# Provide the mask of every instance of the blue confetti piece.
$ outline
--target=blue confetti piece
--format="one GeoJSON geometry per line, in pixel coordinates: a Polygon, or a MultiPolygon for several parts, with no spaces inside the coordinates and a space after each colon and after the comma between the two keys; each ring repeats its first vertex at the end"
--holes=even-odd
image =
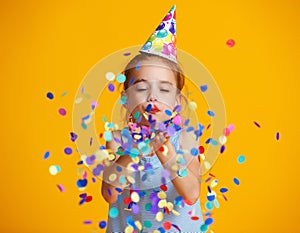
{"type": "Polygon", "coordinates": [[[205,143],[208,144],[209,144],[212,139],[210,138],[208,139],[207,139],[205,143]]]}
{"type": "Polygon", "coordinates": [[[107,224],[106,221],[101,221],[99,224],[99,228],[102,229],[104,229],[105,228],[107,224]]]}
{"type": "Polygon", "coordinates": [[[192,148],[190,152],[192,156],[197,156],[199,152],[197,148],[192,148]]]}
{"type": "Polygon", "coordinates": [[[86,200],[84,197],[79,203],[79,205],[82,205],[86,200]]]}
{"type": "Polygon", "coordinates": [[[136,66],[136,70],[138,71],[140,69],[141,63],[142,62],[138,62],[136,66]]]}
{"type": "Polygon", "coordinates": [[[115,190],[120,193],[122,193],[122,189],[118,187],[116,187],[115,190]]]}
{"type": "Polygon", "coordinates": [[[50,92],[48,92],[46,96],[47,96],[47,98],[52,100],[54,97],[54,95],[50,92]]]}
{"type": "Polygon", "coordinates": [[[186,130],[186,132],[190,132],[194,130],[194,127],[193,126],[189,126],[186,130]]]}
{"type": "Polygon", "coordinates": [[[222,154],[225,150],[225,145],[222,145],[220,149],[220,153],[222,154]]]}
{"type": "Polygon", "coordinates": [[[108,187],[107,191],[109,196],[113,196],[112,195],[111,191],[108,187]]]}
{"type": "Polygon", "coordinates": [[[184,123],[184,126],[187,126],[189,124],[190,120],[191,119],[187,119],[184,123]]]}
{"type": "Polygon", "coordinates": [[[132,85],[135,80],[135,78],[133,76],[130,80],[129,85],[132,85]]]}
{"type": "Polygon", "coordinates": [[[221,188],[220,191],[222,193],[224,193],[228,191],[228,189],[226,188],[221,188]]]}
{"type": "Polygon", "coordinates": [[[150,112],[150,111],[152,107],[151,103],[150,105],[149,103],[146,108],[146,112],[150,112]]]}
{"type": "Polygon", "coordinates": [[[168,116],[172,116],[172,112],[171,111],[167,109],[166,111],[165,109],[165,114],[168,116]]]}
{"type": "Polygon", "coordinates": [[[77,182],[78,189],[79,188],[87,187],[86,186],[88,182],[87,179],[82,179],[84,180],[79,179],[77,182]]]}
{"type": "Polygon", "coordinates": [[[44,159],[48,159],[50,155],[50,152],[48,150],[44,155],[44,159]]]}
{"type": "Polygon", "coordinates": [[[215,113],[213,111],[209,110],[207,112],[209,116],[214,117],[215,115],[215,113]]]}
{"type": "Polygon", "coordinates": [[[240,181],[236,178],[233,179],[233,180],[236,185],[239,185],[240,183],[240,181]]]}
{"type": "Polygon", "coordinates": [[[213,223],[213,219],[211,218],[207,218],[205,221],[205,225],[211,225],[213,223]]]}
{"type": "Polygon", "coordinates": [[[206,85],[202,85],[201,84],[200,89],[202,92],[206,92],[208,88],[208,86],[206,85]]]}

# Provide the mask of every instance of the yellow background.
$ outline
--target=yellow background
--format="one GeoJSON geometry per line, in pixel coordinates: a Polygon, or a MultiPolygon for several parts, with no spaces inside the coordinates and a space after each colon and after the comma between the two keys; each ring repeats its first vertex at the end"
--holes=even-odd
{"type": "Polygon", "coordinates": [[[220,180],[220,184],[229,188],[228,201],[220,200],[221,207],[213,212],[215,222],[211,229],[216,233],[285,232],[300,232],[299,215],[299,156],[298,152],[299,126],[298,96],[300,56],[299,1],[268,1],[264,0],[240,1],[235,0],[219,1],[90,1],[28,1],[2,1],[0,11],[1,35],[0,39],[1,63],[1,133],[1,218],[0,231],[7,233],[100,232],[97,223],[106,218],[108,208],[100,195],[100,183],[91,184],[86,192],[93,195],[94,201],[78,206],[80,191],[76,188],[78,154],[67,156],[62,151],[67,146],[74,147],[69,138],[69,134],[72,130],[71,111],[75,94],[84,75],[98,60],[117,50],[144,42],[173,4],[177,5],[178,46],[196,57],[209,69],[220,87],[226,106],[228,123],[235,124],[235,129],[228,139],[227,149],[217,162],[212,171],[220,180]],[[50,176],[48,169],[51,164],[60,164],[62,171],[57,176],[50,176]],[[237,164],[236,159],[241,153],[247,157],[245,164],[237,164]],[[61,106],[68,110],[66,117],[62,117],[56,112],[61,106]],[[233,48],[226,47],[226,41],[231,38],[237,42],[233,48]],[[45,96],[48,91],[52,91],[56,98],[50,102],[45,96]],[[56,186],[59,182],[65,186],[67,192],[61,193],[56,186]],[[241,182],[240,186],[233,185],[232,177],[238,177],[241,182]],[[52,153],[47,161],[42,158],[47,149],[52,153]],[[81,224],[85,220],[93,220],[93,225],[81,224]],[[279,141],[274,140],[277,130],[281,137],[279,141]],[[255,127],[253,121],[260,123],[262,128],[255,127]],[[61,96],[64,91],[68,92],[65,96],[61,96]]]}

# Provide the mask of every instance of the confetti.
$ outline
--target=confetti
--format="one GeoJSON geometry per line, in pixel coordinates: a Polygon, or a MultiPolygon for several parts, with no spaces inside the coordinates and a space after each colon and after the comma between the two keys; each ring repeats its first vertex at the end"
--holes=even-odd
{"type": "Polygon", "coordinates": [[[132,85],[135,80],[135,78],[133,76],[130,80],[129,85],[132,85]]]}
{"type": "Polygon", "coordinates": [[[212,202],[210,201],[209,201],[205,203],[205,208],[208,210],[212,210],[214,207],[212,202]]]}
{"type": "Polygon", "coordinates": [[[200,228],[200,229],[202,232],[206,232],[208,230],[208,226],[206,224],[202,224],[200,228]]]}
{"type": "Polygon", "coordinates": [[[165,114],[168,116],[172,116],[172,112],[171,111],[167,109],[166,111],[165,109],[165,114]]]}
{"type": "Polygon", "coordinates": [[[156,215],[156,219],[159,223],[160,222],[163,220],[164,216],[165,215],[161,212],[158,212],[156,215]]]}
{"type": "Polygon", "coordinates": [[[230,130],[231,133],[234,129],[234,125],[233,124],[229,124],[227,128],[230,130]]]}
{"type": "Polygon", "coordinates": [[[119,214],[119,212],[117,208],[116,207],[112,207],[109,211],[109,217],[114,218],[116,218],[119,214]]]}
{"type": "Polygon", "coordinates": [[[73,132],[70,133],[71,137],[71,141],[74,142],[76,141],[74,140],[76,140],[78,136],[73,132]]]}
{"type": "Polygon", "coordinates": [[[225,150],[225,145],[222,145],[220,149],[220,153],[222,154],[225,150]]]}
{"type": "Polygon", "coordinates": [[[132,54],[129,52],[122,54],[125,56],[130,56],[132,54]]]}
{"type": "Polygon", "coordinates": [[[110,141],[112,141],[113,137],[112,132],[110,131],[105,131],[104,134],[104,139],[109,142],[110,141]]]}
{"type": "Polygon", "coordinates": [[[237,162],[241,164],[245,162],[245,158],[246,159],[244,155],[240,155],[239,157],[238,155],[237,162]]]}
{"type": "Polygon", "coordinates": [[[136,192],[132,192],[131,195],[131,200],[136,203],[138,203],[140,201],[140,197],[138,193],[136,192]]]}
{"type": "Polygon", "coordinates": [[[49,92],[46,94],[46,95],[48,99],[52,100],[54,97],[53,93],[49,92]]]}
{"type": "Polygon", "coordinates": [[[44,158],[44,159],[48,159],[50,155],[50,152],[48,150],[46,153],[45,151],[44,158]]]}
{"type": "Polygon", "coordinates": [[[215,113],[213,111],[209,110],[208,109],[207,113],[209,116],[214,117],[215,115],[215,113]]]}
{"type": "Polygon", "coordinates": [[[79,188],[83,188],[86,187],[87,183],[88,183],[87,179],[79,179],[76,184],[77,184],[78,189],[79,188]]]}
{"type": "Polygon", "coordinates": [[[181,109],[182,111],[182,106],[180,105],[176,105],[173,111],[179,113],[180,113],[181,109]]]}
{"type": "Polygon", "coordinates": [[[59,184],[57,184],[57,186],[60,191],[61,192],[65,192],[65,189],[63,185],[59,184]]]}
{"type": "Polygon", "coordinates": [[[179,169],[179,171],[177,173],[179,177],[184,177],[188,175],[188,170],[184,168],[183,168],[179,169]]]}
{"type": "Polygon", "coordinates": [[[92,222],[93,221],[87,220],[82,223],[88,225],[92,224],[92,222]]]}
{"type": "Polygon", "coordinates": [[[224,193],[228,191],[228,189],[226,188],[221,188],[220,191],[222,193],[224,193]]]}
{"type": "Polygon", "coordinates": [[[206,85],[201,85],[200,88],[201,92],[206,92],[208,88],[208,86],[206,85]]]}
{"type": "Polygon", "coordinates": [[[124,83],[126,79],[126,76],[123,74],[118,74],[117,77],[117,81],[120,83],[124,83]]]}
{"type": "Polygon", "coordinates": [[[190,110],[195,111],[197,108],[197,103],[193,101],[192,101],[188,103],[188,106],[190,110]]]}
{"type": "Polygon", "coordinates": [[[167,221],[163,223],[163,228],[166,230],[170,230],[172,226],[173,225],[169,222],[167,221]]]}
{"type": "Polygon", "coordinates": [[[72,154],[72,148],[68,147],[67,146],[64,150],[64,152],[67,156],[68,155],[72,154]]]}
{"type": "Polygon", "coordinates": [[[197,156],[199,152],[197,148],[192,148],[190,152],[192,156],[197,156]]]}
{"type": "Polygon", "coordinates": [[[226,43],[226,45],[230,48],[234,46],[235,45],[235,41],[232,39],[228,39],[226,43]]]}
{"type": "Polygon", "coordinates": [[[239,185],[240,183],[240,181],[236,178],[233,179],[233,180],[236,185],[239,185]]]}
{"type": "Polygon", "coordinates": [[[254,124],[259,128],[261,127],[260,124],[255,121],[254,120],[254,124]]]}
{"type": "Polygon", "coordinates": [[[219,141],[222,145],[226,143],[227,141],[227,140],[226,136],[222,135],[219,137],[219,141]]]}
{"type": "Polygon", "coordinates": [[[152,107],[151,103],[150,105],[149,103],[146,108],[146,112],[150,112],[150,111],[152,107]]]}
{"type": "Polygon", "coordinates": [[[133,214],[137,215],[140,211],[139,205],[135,203],[133,203],[131,209],[133,214]]]}
{"type": "Polygon", "coordinates": [[[115,78],[115,74],[112,72],[107,72],[105,75],[106,79],[109,81],[113,81],[115,78]]]}
{"type": "Polygon", "coordinates": [[[109,83],[108,85],[108,89],[110,92],[114,92],[115,88],[114,84],[113,83],[109,83]]]}
{"type": "Polygon", "coordinates": [[[61,116],[65,116],[66,114],[66,110],[64,108],[60,108],[58,111],[61,116]]]}
{"type": "Polygon", "coordinates": [[[180,126],[182,123],[182,117],[180,115],[176,115],[173,119],[173,123],[176,125],[180,126]]]}
{"type": "Polygon", "coordinates": [[[141,63],[142,62],[138,62],[136,66],[136,70],[138,71],[140,69],[141,63]]]}
{"type": "Polygon", "coordinates": [[[52,165],[49,167],[49,171],[51,175],[55,175],[61,171],[61,169],[59,165],[52,165]]]}
{"type": "Polygon", "coordinates": [[[106,221],[100,221],[99,223],[99,227],[100,229],[104,229],[105,228],[107,224],[106,221]]]}
{"type": "Polygon", "coordinates": [[[280,135],[278,131],[276,134],[276,140],[279,140],[280,139],[280,135]]]}
{"type": "Polygon", "coordinates": [[[144,222],[144,226],[147,228],[151,228],[152,226],[152,222],[148,220],[145,220],[144,222]]]}

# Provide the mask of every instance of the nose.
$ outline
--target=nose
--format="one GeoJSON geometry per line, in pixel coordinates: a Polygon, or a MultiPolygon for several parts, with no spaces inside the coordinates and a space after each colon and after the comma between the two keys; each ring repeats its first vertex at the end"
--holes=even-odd
{"type": "Polygon", "coordinates": [[[148,100],[148,101],[152,102],[157,101],[157,97],[151,95],[148,100]]]}

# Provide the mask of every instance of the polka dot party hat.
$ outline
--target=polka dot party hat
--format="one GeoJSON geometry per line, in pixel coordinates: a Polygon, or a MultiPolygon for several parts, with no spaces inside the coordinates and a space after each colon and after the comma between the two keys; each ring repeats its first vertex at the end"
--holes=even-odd
{"type": "Polygon", "coordinates": [[[143,52],[152,54],[160,56],[168,59],[176,63],[177,63],[176,39],[176,5],[174,5],[167,14],[159,25],[148,39],[144,45],[140,50],[140,52],[143,52]]]}

